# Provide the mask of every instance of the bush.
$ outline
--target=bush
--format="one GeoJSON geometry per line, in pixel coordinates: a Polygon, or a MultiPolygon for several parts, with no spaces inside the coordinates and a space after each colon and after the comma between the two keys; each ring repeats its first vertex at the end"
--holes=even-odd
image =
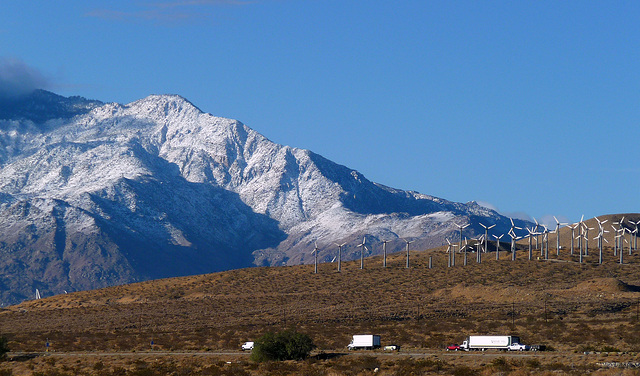
{"type": "Polygon", "coordinates": [[[8,340],[6,336],[0,336],[0,360],[4,360],[5,359],[7,354],[10,350],[8,346],[8,340]]]}
{"type": "Polygon", "coordinates": [[[299,360],[306,359],[315,347],[310,337],[304,334],[298,333],[294,330],[287,330],[277,333],[268,332],[264,335],[255,341],[254,348],[251,355],[252,360],[259,362],[274,360],[280,361],[283,360],[299,360]]]}

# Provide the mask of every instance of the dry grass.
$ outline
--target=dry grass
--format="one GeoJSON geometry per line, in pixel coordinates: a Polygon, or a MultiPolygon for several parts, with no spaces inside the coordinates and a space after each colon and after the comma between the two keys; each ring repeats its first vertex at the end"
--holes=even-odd
{"type": "MultiPolygon", "coordinates": [[[[359,270],[359,261],[343,263],[343,272],[337,273],[334,264],[321,264],[319,274],[313,274],[313,265],[270,268],[251,268],[207,275],[161,280],[57,296],[10,307],[0,312],[0,331],[10,337],[10,347],[15,351],[42,351],[47,337],[56,351],[137,351],[149,349],[152,338],[156,350],[237,350],[243,341],[254,339],[267,331],[291,327],[310,335],[321,351],[343,351],[353,333],[381,333],[384,344],[399,344],[404,350],[439,351],[447,344],[460,342],[469,334],[516,334],[526,343],[545,344],[565,354],[581,351],[619,350],[631,354],[620,359],[637,360],[640,349],[640,323],[638,319],[640,292],[640,259],[638,255],[626,256],[624,265],[616,264],[610,247],[604,265],[598,265],[595,250],[580,264],[564,249],[557,258],[552,237],[552,261],[530,261],[526,259],[526,244],[520,244],[516,262],[506,252],[498,262],[493,252],[484,256],[482,264],[476,264],[474,254],[468,258],[468,265],[463,267],[460,254],[455,267],[447,269],[444,248],[412,253],[411,269],[404,268],[404,255],[396,254],[389,257],[389,267],[383,270],[380,257],[367,259],[364,270],[359,270]],[[433,269],[427,269],[429,256],[433,257],[433,269]]],[[[377,357],[373,359],[345,357],[337,359],[288,365],[293,369],[252,369],[253,365],[243,365],[237,374],[370,374],[369,366],[380,363],[379,369],[392,369],[395,374],[428,374],[446,369],[447,374],[538,374],[574,371],[558,369],[564,360],[541,359],[537,365],[521,363],[464,365],[453,358],[393,360],[377,357]]],[[[134,366],[118,371],[109,365],[104,373],[93,369],[94,374],[134,374],[134,366]]],[[[192,374],[228,374],[212,366],[204,372],[204,364],[192,369],[192,374]]],[[[588,362],[579,367],[590,367],[588,362]]]]}

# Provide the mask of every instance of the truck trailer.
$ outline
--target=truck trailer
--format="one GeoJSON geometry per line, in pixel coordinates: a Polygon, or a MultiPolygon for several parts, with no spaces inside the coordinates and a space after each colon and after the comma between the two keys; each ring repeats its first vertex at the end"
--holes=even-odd
{"type": "Polygon", "coordinates": [[[460,349],[467,351],[474,350],[480,350],[482,351],[491,349],[508,350],[523,350],[528,349],[527,346],[520,344],[520,340],[518,336],[470,336],[460,345],[460,349]]]}
{"type": "Polygon", "coordinates": [[[381,337],[378,335],[353,335],[351,343],[347,346],[349,350],[364,349],[373,349],[381,347],[381,337]]]}

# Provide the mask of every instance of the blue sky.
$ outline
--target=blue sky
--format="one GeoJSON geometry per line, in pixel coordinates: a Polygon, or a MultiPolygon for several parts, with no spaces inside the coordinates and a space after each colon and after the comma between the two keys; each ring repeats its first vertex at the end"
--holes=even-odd
{"type": "Polygon", "coordinates": [[[571,220],[618,212],[639,212],[640,169],[637,164],[640,125],[640,1],[442,1],[262,0],[24,1],[4,0],[0,6],[0,83],[18,80],[62,94],[126,103],[157,93],[180,94],[208,113],[240,120],[275,142],[308,149],[363,173],[370,180],[401,189],[413,190],[459,202],[482,201],[506,213],[524,213],[539,218],[553,215],[571,220]]]}

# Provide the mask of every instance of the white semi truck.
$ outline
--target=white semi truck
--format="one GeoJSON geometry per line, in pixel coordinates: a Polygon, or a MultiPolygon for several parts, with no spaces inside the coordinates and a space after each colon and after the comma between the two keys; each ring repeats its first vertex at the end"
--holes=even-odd
{"type": "Polygon", "coordinates": [[[349,350],[364,349],[373,349],[381,347],[381,337],[378,335],[353,335],[351,343],[347,346],[349,350]]]}
{"type": "Polygon", "coordinates": [[[519,337],[515,336],[469,336],[460,346],[461,349],[466,351],[475,350],[480,350],[482,351],[492,349],[515,351],[522,351],[529,350],[529,346],[521,344],[519,337]]]}

